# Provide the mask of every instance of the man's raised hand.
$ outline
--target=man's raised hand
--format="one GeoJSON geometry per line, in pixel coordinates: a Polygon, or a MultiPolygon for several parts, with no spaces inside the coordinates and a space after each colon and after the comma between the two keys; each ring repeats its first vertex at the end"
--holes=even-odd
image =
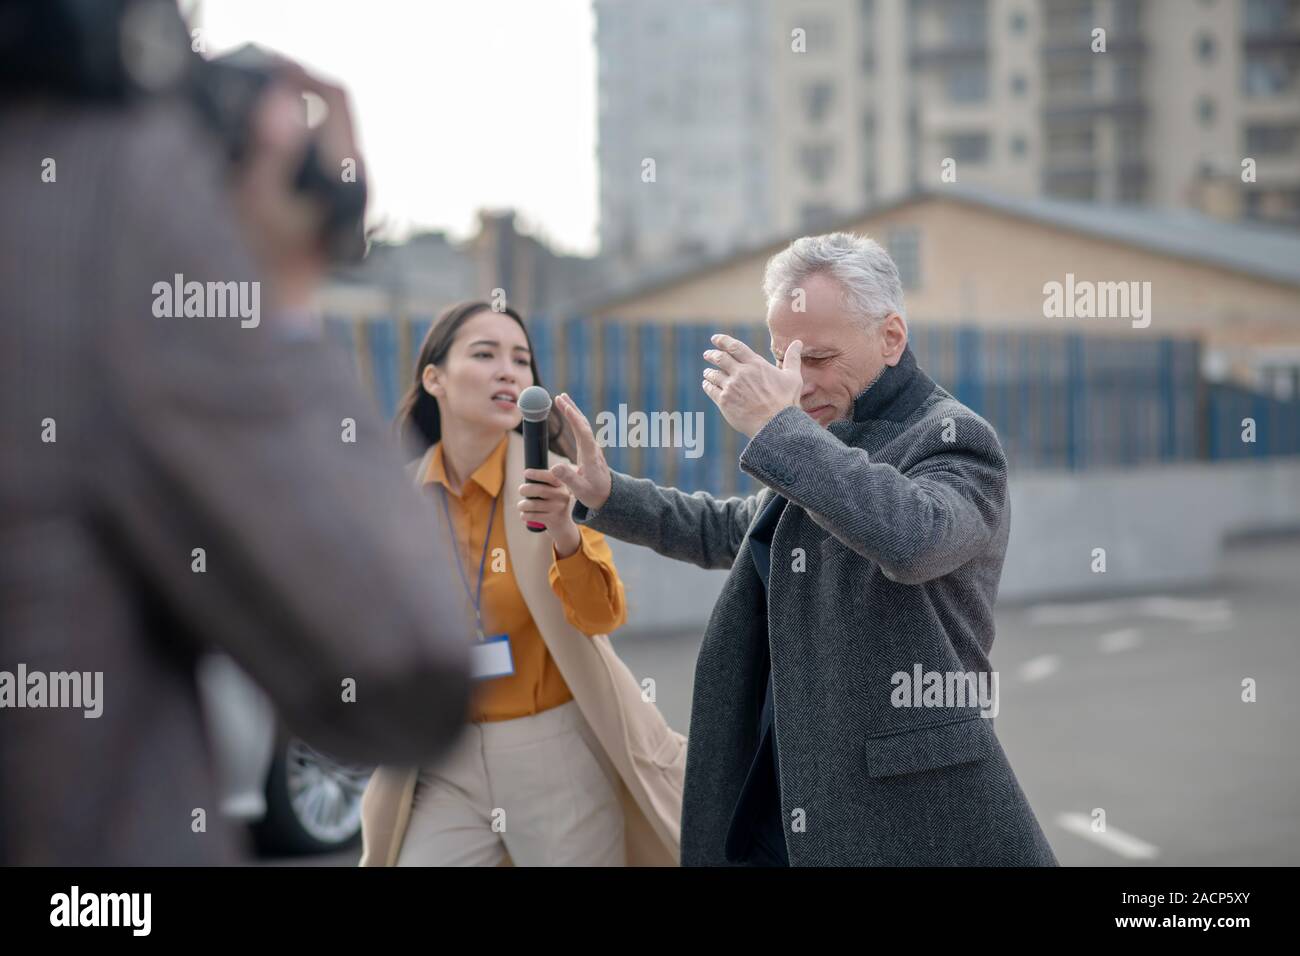
{"type": "Polygon", "coordinates": [[[572,428],[577,440],[577,461],[572,465],[560,462],[550,468],[551,474],[565,485],[579,502],[592,511],[598,511],[608,499],[611,489],[611,478],[608,466],[588,420],[566,392],[556,398],[557,406],[572,428]]]}
{"type": "Polygon", "coordinates": [[[702,353],[705,359],[718,367],[704,370],[702,388],[719,408],[727,422],[734,428],[751,438],[769,421],[785,407],[799,405],[803,384],[801,369],[802,341],[794,340],[786,350],[782,367],[778,368],[757,354],[743,342],[720,332],[711,337],[715,348],[702,353]]]}

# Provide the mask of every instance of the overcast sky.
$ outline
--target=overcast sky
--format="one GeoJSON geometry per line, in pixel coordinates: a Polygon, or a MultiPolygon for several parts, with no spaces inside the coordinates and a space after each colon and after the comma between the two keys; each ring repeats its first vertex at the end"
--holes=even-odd
{"type": "MultiPolygon", "coordinates": [[[[595,252],[597,213],[594,20],[589,0],[202,0],[190,22],[204,29],[210,54],[252,41],[287,55],[348,88],[371,181],[370,222],[386,221],[399,238],[414,228],[446,229],[459,239],[473,233],[477,208],[516,208],[522,228],[544,236],[562,251],[595,252]]],[[[182,10],[192,10],[193,0],[180,0],[182,10]]]]}

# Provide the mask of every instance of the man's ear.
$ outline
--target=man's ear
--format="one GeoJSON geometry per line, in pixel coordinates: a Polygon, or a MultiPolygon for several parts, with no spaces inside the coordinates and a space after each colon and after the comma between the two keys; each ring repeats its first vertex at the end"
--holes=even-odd
{"type": "Polygon", "coordinates": [[[901,358],[907,344],[907,328],[901,316],[897,313],[892,313],[883,321],[881,330],[882,340],[882,356],[886,365],[895,366],[901,358]]]}

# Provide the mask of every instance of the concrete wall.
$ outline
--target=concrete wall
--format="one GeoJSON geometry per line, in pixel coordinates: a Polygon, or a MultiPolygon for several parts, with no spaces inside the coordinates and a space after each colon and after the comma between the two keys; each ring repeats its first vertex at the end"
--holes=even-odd
{"type": "MultiPolygon", "coordinates": [[[[1012,479],[1012,531],[999,598],[1005,604],[1063,598],[1079,599],[1203,586],[1214,581],[1219,552],[1226,535],[1300,528],[1300,459],[1282,459],[1260,462],[1199,464],[1107,472],[1026,474],[1012,479]],[[1092,572],[1092,550],[1100,547],[1106,550],[1106,573],[1092,572]]],[[[703,630],[725,577],[725,571],[705,571],[611,539],[616,561],[628,595],[629,617],[625,633],[703,630]]]]}
{"type": "Polygon", "coordinates": [[[1058,596],[1077,597],[1203,585],[1213,581],[1222,540],[1229,535],[1300,528],[1300,461],[1293,458],[1254,462],[1210,463],[1081,474],[1034,474],[1012,482],[1012,531],[999,599],[1020,602],[1058,596]],[[1091,571],[1093,548],[1106,549],[1106,573],[1091,571]]]}

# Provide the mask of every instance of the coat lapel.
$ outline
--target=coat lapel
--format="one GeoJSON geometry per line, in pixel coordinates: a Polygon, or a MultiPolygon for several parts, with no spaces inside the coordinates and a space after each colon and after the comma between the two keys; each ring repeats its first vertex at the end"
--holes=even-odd
{"type": "MultiPolygon", "coordinates": [[[[585,719],[588,744],[603,749],[619,774],[629,865],[676,865],[679,857],[681,803],[684,780],[685,745],[683,736],[669,728],[654,703],[643,700],[639,683],[614,652],[606,635],[585,636],[568,622],[560,600],[551,589],[548,576],[553,554],[550,535],[530,532],[518,519],[505,521],[509,568],[543,639],[585,719]]],[[[374,773],[363,799],[363,866],[395,865],[409,819],[419,770],[412,768],[381,767],[374,773]]],[[[524,453],[522,435],[509,433],[503,491],[509,493],[523,483],[524,453]]],[[[427,469],[432,449],[410,468],[410,477],[418,486],[427,469]]]]}
{"type": "MultiPolygon", "coordinates": [[[[548,574],[552,558],[552,544],[548,534],[529,532],[521,522],[512,520],[505,523],[511,566],[516,582],[548,649],[593,734],[624,782],[625,821],[629,829],[629,862],[640,856],[642,864],[676,865],[680,836],[680,786],[684,781],[684,763],[673,756],[684,749],[682,736],[669,728],[655,704],[644,700],[635,678],[613,650],[607,635],[584,635],[566,620],[561,602],[550,587],[548,574]],[[665,767],[655,763],[659,756],[672,763],[665,767]]],[[[506,459],[506,490],[523,484],[524,450],[522,435],[510,433],[506,459]]],[[[551,463],[568,460],[552,452],[551,463]]]]}

